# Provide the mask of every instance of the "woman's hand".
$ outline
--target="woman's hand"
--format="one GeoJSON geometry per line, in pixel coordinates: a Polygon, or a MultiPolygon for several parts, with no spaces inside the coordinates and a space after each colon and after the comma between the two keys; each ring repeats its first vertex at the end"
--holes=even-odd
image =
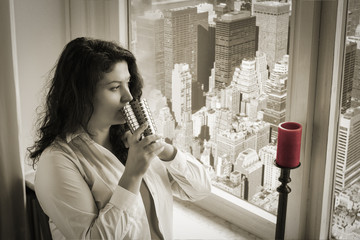
{"type": "Polygon", "coordinates": [[[140,140],[142,134],[148,126],[146,122],[138,128],[132,135],[127,133],[124,140],[125,145],[129,147],[128,156],[124,172],[119,182],[119,186],[121,186],[126,189],[136,194],[138,193],[143,175],[145,174],[152,160],[159,154],[164,151],[164,147],[160,141],[156,142],[162,137],[156,135],[152,135],[145,137],[140,140]]]}
{"type": "MultiPolygon", "coordinates": [[[[161,153],[158,154],[158,156],[161,160],[166,161],[170,161],[174,159],[176,155],[177,151],[177,150],[174,146],[169,144],[164,141],[157,141],[163,145],[164,149],[161,153]]],[[[128,139],[133,136],[132,135],[130,131],[128,131],[123,135],[122,139],[126,148],[130,148],[129,147],[128,139]]]]}
{"type": "Polygon", "coordinates": [[[142,177],[145,173],[150,164],[151,160],[153,159],[164,150],[164,147],[160,141],[157,142],[161,137],[157,135],[152,135],[145,137],[140,140],[141,135],[148,126],[147,122],[146,124],[141,125],[132,135],[127,135],[127,143],[129,147],[128,156],[125,170],[133,176],[140,176],[142,177]]]}

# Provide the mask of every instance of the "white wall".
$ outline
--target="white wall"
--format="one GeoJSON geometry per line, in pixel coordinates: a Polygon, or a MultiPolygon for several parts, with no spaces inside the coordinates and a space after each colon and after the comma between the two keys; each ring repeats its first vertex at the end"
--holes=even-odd
{"type": "Polygon", "coordinates": [[[35,133],[34,124],[36,120],[36,108],[41,104],[44,93],[42,89],[45,84],[49,70],[54,66],[59,55],[66,43],[66,16],[65,1],[31,0],[32,1],[14,0],[16,37],[20,96],[21,117],[20,140],[21,155],[25,156],[27,147],[33,144],[35,133]]]}

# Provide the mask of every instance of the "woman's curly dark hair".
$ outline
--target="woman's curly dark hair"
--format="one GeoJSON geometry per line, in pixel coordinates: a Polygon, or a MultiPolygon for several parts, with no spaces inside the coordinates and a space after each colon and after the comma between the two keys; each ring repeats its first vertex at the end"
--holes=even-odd
{"type": "MultiPolygon", "coordinates": [[[[66,134],[74,132],[80,127],[89,133],[87,126],[94,109],[93,104],[93,100],[97,83],[103,78],[104,74],[112,71],[115,64],[121,61],[126,61],[128,65],[128,69],[131,76],[129,84],[130,91],[134,99],[140,99],[142,94],[143,82],[142,78],[139,73],[134,55],[128,50],[113,42],[81,37],[70,41],[65,47],[52,71],[53,75],[50,78],[50,86],[46,98],[45,107],[44,111],[38,121],[38,139],[33,146],[29,147],[28,151],[34,167],[38,161],[41,154],[58,137],[65,139],[66,134]]],[[[127,129],[127,125],[115,125],[110,128],[110,140],[116,156],[125,164],[127,156],[127,150],[121,140],[121,136],[127,129]]]]}

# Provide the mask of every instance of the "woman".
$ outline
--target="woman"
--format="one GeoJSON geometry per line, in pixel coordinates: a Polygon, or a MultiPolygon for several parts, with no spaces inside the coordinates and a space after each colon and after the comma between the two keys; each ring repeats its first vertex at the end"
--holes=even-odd
{"type": "Polygon", "coordinates": [[[147,126],[143,125],[132,134],[128,131],[121,110],[128,101],[141,98],[143,83],[137,69],[135,58],[131,52],[111,42],[85,38],[77,38],[67,44],[58,61],[46,100],[46,108],[39,131],[39,139],[29,151],[34,164],[38,164],[35,181],[35,191],[42,208],[49,217],[50,228],[54,239],[86,239],[90,238],[101,239],[172,239],[172,207],[173,195],[192,201],[198,200],[208,195],[211,187],[209,176],[199,162],[190,155],[179,151],[171,145],[159,140],[159,136],[153,135],[143,138],[139,138],[147,126]]]}

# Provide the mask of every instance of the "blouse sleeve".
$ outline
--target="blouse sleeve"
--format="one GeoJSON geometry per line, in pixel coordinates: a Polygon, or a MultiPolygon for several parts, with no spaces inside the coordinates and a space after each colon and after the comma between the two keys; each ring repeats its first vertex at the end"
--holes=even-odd
{"type": "Polygon", "coordinates": [[[35,191],[40,204],[44,211],[59,229],[66,238],[73,239],[123,239],[129,230],[132,219],[136,218],[136,211],[134,202],[138,199],[135,194],[119,186],[117,186],[109,202],[102,209],[98,209],[88,185],[87,184],[76,166],[67,156],[60,152],[53,152],[42,158],[36,173],[35,184],[35,191]]]}
{"type": "Polygon", "coordinates": [[[209,195],[211,191],[211,182],[210,177],[208,173],[201,163],[197,160],[189,153],[184,153],[178,150],[176,156],[172,161],[164,162],[167,169],[170,174],[171,187],[174,195],[184,200],[196,201],[201,199],[209,195]]]}

